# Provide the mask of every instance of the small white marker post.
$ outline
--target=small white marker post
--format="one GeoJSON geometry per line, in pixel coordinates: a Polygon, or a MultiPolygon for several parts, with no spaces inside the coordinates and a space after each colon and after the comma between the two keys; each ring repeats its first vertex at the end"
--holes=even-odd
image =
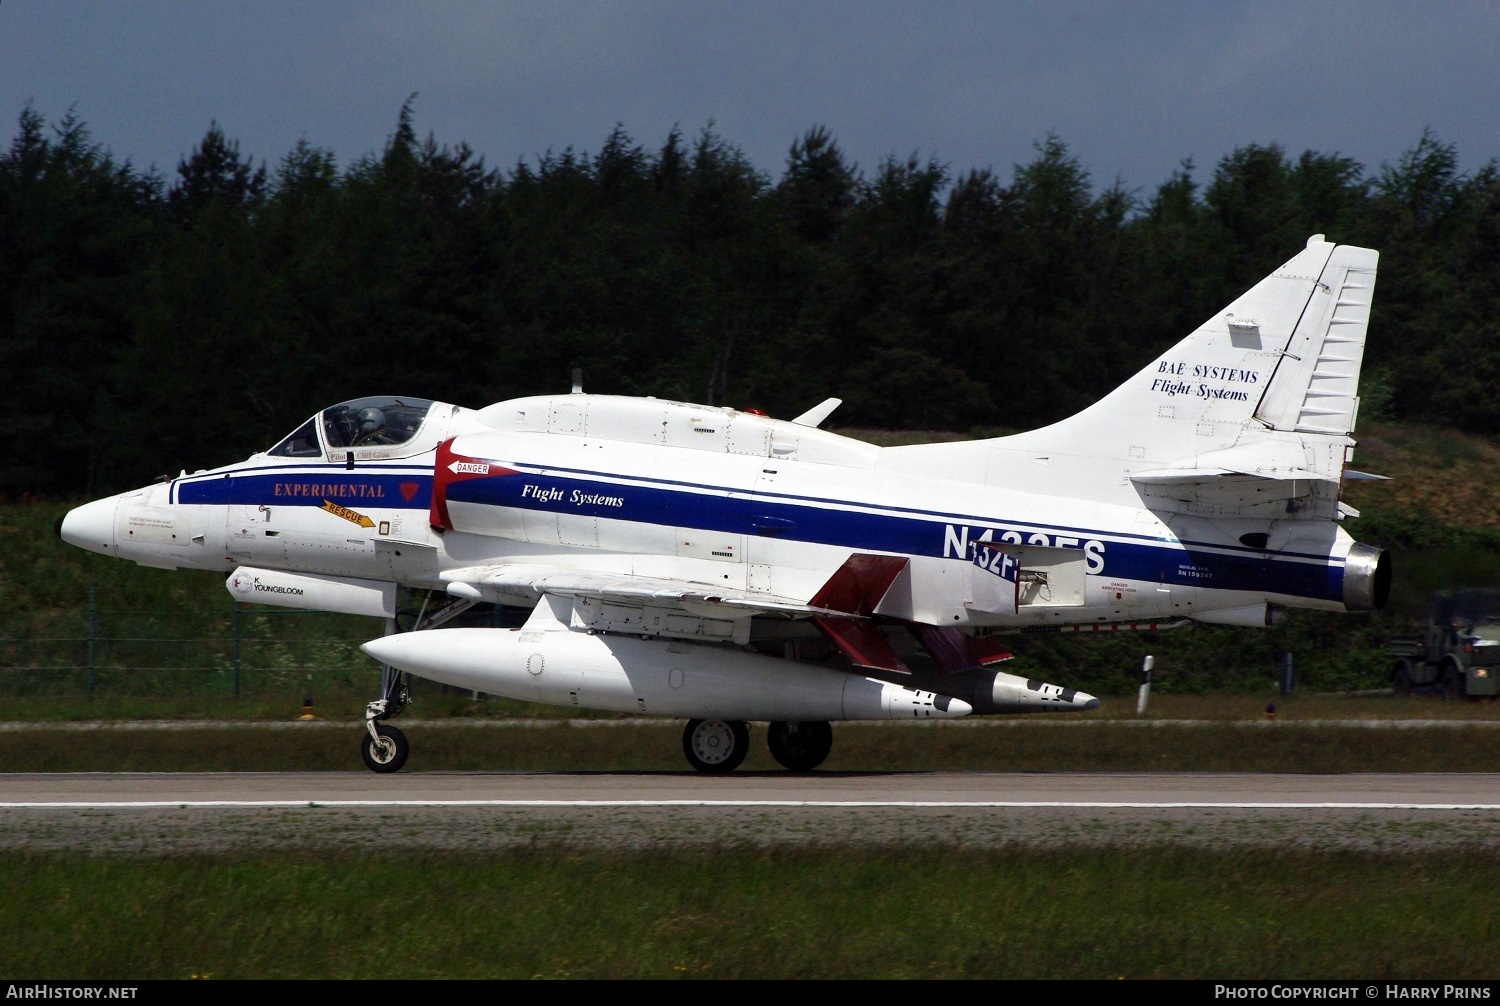
{"type": "Polygon", "coordinates": [[[1147,708],[1151,679],[1151,672],[1154,665],[1154,655],[1148,655],[1144,658],[1141,675],[1141,683],[1139,687],[1137,709],[1137,715],[1143,715],[1147,708]]]}

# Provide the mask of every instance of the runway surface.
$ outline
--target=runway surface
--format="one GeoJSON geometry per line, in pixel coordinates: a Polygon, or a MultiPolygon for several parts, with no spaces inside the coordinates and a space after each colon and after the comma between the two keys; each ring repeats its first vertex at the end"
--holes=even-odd
{"type": "Polygon", "coordinates": [[[1420,851],[1460,847],[1500,848],[1500,774],[958,773],[743,773],[717,778],[688,773],[403,773],[388,777],[364,773],[60,773],[0,775],[0,849],[79,850],[97,853],[155,854],[272,848],[490,850],[547,845],[635,850],[787,845],[1044,846],[1178,844],[1420,851]]]}
{"type": "Polygon", "coordinates": [[[931,805],[1100,807],[1104,806],[1339,807],[1466,809],[1500,810],[1500,774],[1467,774],[1003,773],[966,772],[744,773],[715,777],[689,772],[596,773],[520,772],[416,772],[387,775],[348,773],[47,773],[0,775],[0,810],[26,804],[123,807],[147,804],[288,805],[356,803],[379,806],[420,804],[755,805],[914,806],[931,805]]]}

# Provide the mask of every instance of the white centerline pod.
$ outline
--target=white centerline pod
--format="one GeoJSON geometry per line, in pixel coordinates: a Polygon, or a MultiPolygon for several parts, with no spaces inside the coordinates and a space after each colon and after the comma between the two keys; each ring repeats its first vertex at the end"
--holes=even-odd
{"type": "Polygon", "coordinates": [[[369,641],[361,647],[369,656],[422,677],[462,688],[541,703],[674,717],[755,720],[856,720],[956,718],[973,712],[969,702],[837,670],[816,667],[730,648],[623,636],[519,629],[457,628],[401,633],[369,641]]]}

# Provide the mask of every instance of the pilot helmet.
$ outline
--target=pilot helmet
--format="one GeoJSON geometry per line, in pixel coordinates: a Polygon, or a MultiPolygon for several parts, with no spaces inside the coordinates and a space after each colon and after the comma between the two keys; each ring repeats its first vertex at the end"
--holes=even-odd
{"type": "Polygon", "coordinates": [[[385,427],[385,415],[381,409],[373,407],[362,409],[358,414],[359,430],[361,434],[371,434],[385,427]]]}

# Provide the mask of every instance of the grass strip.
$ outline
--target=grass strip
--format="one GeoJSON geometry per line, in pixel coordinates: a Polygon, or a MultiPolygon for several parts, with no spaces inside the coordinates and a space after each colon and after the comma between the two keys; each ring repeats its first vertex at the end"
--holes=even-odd
{"type": "Polygon", "coordinates": [[[1451,854],[1438,861],[1355,853],[1223,853],[1174,849],[992,852],[912,850],[721,851],[670,855],[592,854],[545,849],[500,856],[449,854],[132,858],[0,853],[0,958],[8,975],[30,978],[528,978],[800,977],[805,978],[1491,978],[1500,944],[1492,893],[1500,883],[1500,866],[1488,854],[1451,854]]]}
{"type": "MultiPolygon", "coordinates": [[[[1244,771],[1267,772],[1491,772],[1500,764],[1500,730],[1475,726],[1377,728],[1296,726],[1244,727],[1232,723],[1141,727],[1104,722],[1076,729],[1029,723],[994,728],[835,726],[835,743],[825,771],[1244,771]]],[[[0,765],[8,772],[147,771],[359,771],[360,727],[349,727],[267,730],[75,730],[21,729],[0,732],[0,765]]],[[[573,727],[563,721],[535,727],[444,728],[413,726],[407,731],[413,752],[407,770],[685,771],[679,722],[608,728],[573,727]]],[[[743,771],[778,769],[765,747],[763,725],[752,727],[752,747],[743,771]]]]}

